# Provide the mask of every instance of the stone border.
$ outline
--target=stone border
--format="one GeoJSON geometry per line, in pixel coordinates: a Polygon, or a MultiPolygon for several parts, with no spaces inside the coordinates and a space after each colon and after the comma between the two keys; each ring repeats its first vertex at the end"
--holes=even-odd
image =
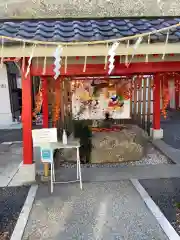
{"type": "Polygon", "coordinates": [[[25,202],[18,219],[15,227],[11,237],[10,240],[21,240],[23,236],[26,225],[28,221],[29,215],[33,206],[33,205],[36,195],[38,187],[38,185],[32,185],[30,189],[27,197],[25,202]]]}
{"type": "Polygon", "coordinates": [[[11,142],[3,142],[0,144],[5,145],[10,145],[15,144],[22,143],[22,141],[15,141],[11,142]]]}
{"type": "Polygon", "coordinates": [[[19,170],[23,163],[22,161],[18,166],[17,169],[16,169],[13,171],[12,172],[10,175],[11,176],[8,176],[9,181],[8,182],[6,186],[7,188],[13,180],[19,170]]]}
{"type": "Polygon", "coordinates": [[[159,208],[152,199],[140,183],[137,179],[130,179],[133,185],[140,195],[145,203],[156,219],[163,230],[167,236],[169,240],[180,240],[180,237],[169,222],[159,208]]]}
{"type": "Polygon", "coordinates": [[[22,127],[22,122],[12,122],[12,123],[7,125],[5,124],[0,124],[0,130],[21,130],[23,126],[22,127]]]}

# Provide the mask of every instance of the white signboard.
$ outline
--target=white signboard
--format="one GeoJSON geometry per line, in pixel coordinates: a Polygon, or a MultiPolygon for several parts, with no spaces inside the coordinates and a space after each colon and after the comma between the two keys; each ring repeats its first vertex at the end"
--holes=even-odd
{"type": "Polygon", "coordinates": [[[38,129],[32,130],[33,143],[35,144],[38,143],[46,143],[57,142],[57,129],[55,128],[46,128],[42,129],[38,129]]]}

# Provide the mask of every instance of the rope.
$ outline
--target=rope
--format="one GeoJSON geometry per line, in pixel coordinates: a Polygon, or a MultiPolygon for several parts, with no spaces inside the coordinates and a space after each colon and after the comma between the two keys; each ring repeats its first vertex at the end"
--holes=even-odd
{"type": "Polygon", "coordinates": [[[15,38],[6,36],[0,36],[0,38],[6,40],[19,42],[23,41],[24,42],[33,44],[38,45],[69,45],[67,46],[76,45],[89,45],[102,44],[116,42],[125,41],[135,39],[140,37],[144,37],[157,33],[170,30],[170,29],[179,27],[180,25],[180,23],[167,27],[157,30],[151,31],[153,32],[148,32],[140,34],[133,35],[131,36],[118,38],[114,39],[106,40],[96,41],[78,42],[53,42],[49,41],[49,42],[44,41],[32,40],[23,39],[19,38],[15,38]]]}

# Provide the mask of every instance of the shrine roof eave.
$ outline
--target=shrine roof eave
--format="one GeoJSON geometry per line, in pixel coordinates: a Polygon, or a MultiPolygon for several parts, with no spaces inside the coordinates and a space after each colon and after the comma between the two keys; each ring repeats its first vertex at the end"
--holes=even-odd
{"type": "MultiPolygon", "coordinates": [[[[32,44],[38,41],[42,43],[35,44],[36,48],[32,57],[52,57],[56,47],[60,43],[65,45],[70,44],[68,47],[64,47],[62,55],[65,56],[107,56],[107,41],[110,41],[130,37],[141,34],[148,33],[179,24],[180,18],[169,17],[167,18],[116,18],[94,19],[37,19],[29,20],[31,19],[8,20],[0,20],[0,40],[3,40],[3,57],[29,57],[32,50],[32,44]],[[94,42],[94,45],[89,45],[89,42],[94,42]],[[10,37],[8,39],[4,37],[10,37]],[[56,44],[50,44],[52,42],[56,44]],[[83,41],[86,44],[82,44],[83,41]]],[[[143,40],[136,51],[136,54],[163,54],[165,50],[168,53],[180,54],[180,49],[179,45],[180,41],[180,26],[177,26],[169,30],[168,43],[165,49],[165,44],[167,35],[167,31],[163,32],[156,32],[150,35],[149,44],[147,44],[148,40],[148,37],[143,37],[143,40]]],[[[129,40],[129,47],[127,51],[127,41],[121,42],[116,52],[117,55],[130,55],[134,54],[133,46],[136,38],[129,40]]]]}
{"type": "MultiPolygon", "coordinates": [[[[64,43],[81,42],[103,41],[122,38],[150,32],[173,26],[180,23],[180,18],[176,17],[156,18],[144,18],[117,18],[83,19],[32,19],[34,20],[26,19],[21,19],[17,20],[9,19],[0,20],[0,36],[6,36],[12,38],[18,38],[24,40],[40,41],[49,42],[60,42],[64,43]]],[[[175,43],[180,41],[180,26],[179,26],[170,30],[169,34],[168,43],[175,43]]],[[[166,38],[167,32],[156,32],[150,36],[151,43],[156,43],[165,42],[166,38]]],[[[144,41],[148,41],[145,37],[144,41]]]]}
{"type": "MultiPolygon", "coordinates": [[[[135,52],[133,46],[129,46],[128,51],[127,50],[127,46],[124,44],[120,44],[116,51],[116,55],[120,55],[149,54],[147,55],[156,54],[172,54],[172,53],[176,54],[180,54],[180,43],[170,43],[165,46],[165,44],[163,43],[156,43],[152,44],[142,43],[135,52]]],[[[74,45],[66,47],[65,46],[62,53],[62,57],[73,57],[80,56],[78,57],[91,56],[107,56],[108,53],[106,44],[98,44],[96,45],[74,45]]],[[[24,49],[21,44],[21,46],[4,46],[2,56],[7,58],[14,57],[20,58],[21,57],[29,57],[33,49],[33,46],[26,46],[24,49]]],[[[54,51],[55,53],[56,46],[48,46],[46,47],[41,45],[37,45],[35,49],[33,55],[33,57],[53,57],[54,51]]]]}

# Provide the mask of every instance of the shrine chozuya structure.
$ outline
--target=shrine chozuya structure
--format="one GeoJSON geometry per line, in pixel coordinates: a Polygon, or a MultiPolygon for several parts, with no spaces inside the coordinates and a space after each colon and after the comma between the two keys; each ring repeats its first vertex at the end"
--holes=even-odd
{"type": "MultiPolygon", "coordinates": [[[[134,102],[134,107],[131,106],[131,116],[141,121],[143,120],[145,125],[149,115],[153,114],[151,135],[155,138],[162,138],[163,132],[160,126],[160,119],[161,113],[165,116],[165,110],[169,103],[170,95],[168,88],[168,81],[174,81],[175,85],[175,99],[176,107],[179,108],[180,52],[180,19],[175,18],[163,19],[107,19],[63,20],[59,19],[23,20],[1,20],[0,27],[1,48],[0,50],[1,64],[6,61],[17,61],[21,70],[22,86],[22,112],[23,134],[23,163],[22,170],[27,181],[32,181],[35,177],[35,165],[33,161],[32,122],[32,77],[37,76],[41,77],[43,89],[42,93],[43,99],[43,127],[48,129],[48,78],[55,82],[58,90],[58,95],[61,96],[65,94],[65,89],[60,88],[64,78],[68,77],[68,82],[76,78],[81,79],[87,79],[87,77],[96,77],[108,79],[115,77],[121,81],[122,77],[128,79],[131,85],[130,89],[125,89],[124,94],[134,102]],[[137,101],[137,95],[132,96],[134,91],[141,88],[142,82],[147,77],[153,94],[152,100],[152,111],[150,112],[149,108],[137,101]],[[140,110],[141,106],[144,110],[140,110]]],[[[55,110],[55,116],[54,121],[56,122],[64,108],[57,97],[58,104],[55,110]]],[[[141,98],[146,98],[145,92],[141,98]]]]}

